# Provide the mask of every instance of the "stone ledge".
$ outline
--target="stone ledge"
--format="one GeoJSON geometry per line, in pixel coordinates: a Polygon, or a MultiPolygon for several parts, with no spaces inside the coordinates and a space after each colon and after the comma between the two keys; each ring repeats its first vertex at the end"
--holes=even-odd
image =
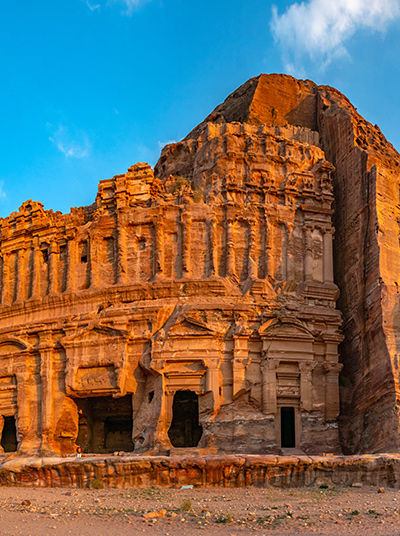
{"type": "Polygon", "coordinates": [[[61,458],[57,457],[45,458],[22,457],[5,459],[0,465],[0,485],[7,486],[50,487],[73,487],[88,488],[93,486],[94,481],[101,481],[104,488],[113,487],[120,488],[157,486],[164,487],[178,487],[185,485],[219,487],[243,487],[247,486],[264,487],[270,486],[283,488],[326,485],[330,486],[359,484],[400,488],[400,454],[387,454],[344,456],[300,456],[244,455],[232,455],[184,456],[141,456],[137,455],[109,456],[87,456],[80,458],[61,458]]]}

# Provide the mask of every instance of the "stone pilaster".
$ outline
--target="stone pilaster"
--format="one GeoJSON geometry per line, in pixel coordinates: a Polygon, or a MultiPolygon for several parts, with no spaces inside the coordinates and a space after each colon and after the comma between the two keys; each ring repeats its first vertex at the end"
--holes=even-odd
{"type": "Polygon", "coordinates": [[[12,292],[10,278],[10,270],[11,254],[4,252],[3,255],[3,263],[2,286],[2,304],[7,305],[11,303],[12,299],[12,292]]]}
{"type": "Polygon", "coordinates": [[[246,391],[246,369],[250,362],[248,347],[248,336],[243,334],[234,336],[233,359],[233,399],[235,399],[246,391]]]}
{"type": "Polygon", "coordinates": [[[324,282],[333,282],[334,278],[333,269],[333,236],[332,231],[328,230],[323,234],[323,276],[324,282]]]}
{"type": "Polygon", "coordinates": [[[312,373],[315,363],[311,362],[302,362],[299,364],[300,374],[300,408],[306,411],[311,411],[313,407],[312,394],[312,373]]]}
{"type": "Polygon", "coordinates": [[[98,237],[95,233],[91,233],[89,239],[89,254],[90,284],[91,288],[96,288],[100,286],[100,268],[99,247],[100,245],[98,237]]]}
{"type": "Polygon", "coordinates": [[[39,245],[39,240],[36,238],[33,243],[33,263],[32,286],[32,298],[36,299],[40,297],[41,293],[41,270],[42,254],[39,245]]]}
{"type": "Polygon", "coordinates": [[[54,406],[53,385],[53,354],[54,348],[52,332],[49,330],[40,333],[40,341],[39,345],[40,361],[41,391],[42,396],[41,401],[41,455],[52,454],[52,436],[54,429],[53,423],[54,411],[54,406]]]}
{"type": "Polygon", "coordinates": [[[18,451],[20,455],[27,454],[32,454],[32,451],[39,449],[41,440],[38,427],[41,420],[40,409],[40,395],[38,391],[37,379],[31,364],[34,359],[32,355],[28,354],[24,356],[25,366],[25,370],[16,372],[17,403],[16,424],[17,431],[18,451]]]}
{"type": "Polygon", "coordinates": [[[59,270],[59,247],[56,241],[54,240],[50,243],[49,252],[49,294],[55,294],[60,291],[59,270]]]}
{"type": "Polygon", "coordinates": [[[269,277],[267,276],[273,277],[274,273],[273,261],[272,253],[273,249],[273,230],[272,225],[273,224],[269,223],[267,216],[265,222],[265,259],[264,264],[265,268],[265,272],[264,277],[269,277]]]}
{"type": "Polygon", "coordinates": [[[26,268],[27,252],[24,248],[20,248],[17,253],[17,262],[16,285],[16,294],[15,292],[16,301],[24,301],[26,298],[26,285],[27,281],[26,274],[26,268]]]}
{"type": "Polygon", "coordinates": [[[192,219],[189,213],[184,213],[183,212],[181,226],[182,224],[182,276],[187,277],[190,273],[190,263],[191,241],[191,233],[192,219]]]}
{"type": "Polygon", "coordinates": [[[73,236],[68,242],[67,265],[67,275],[66,290],[69,292],[75,292],[77,283],[76,278],[77,249],[77,245],[73,236]]]}
{"type": "Polygon", "coordinates": [[[117,231],[117,283],[121,285],[127,284],[128,278],[128,266],[127,243],[127,230],[124,226],[120,225],[117,231]]]}
{"type": "Polygon", "coordinates": [[[217,242],[216,244],[217,236],[217,225],[216,218],[213,216],[209,222],[209,261],[210,265],[209,268],[209,272],[210,276],[214,276],[218,273],[217,260],[217,242]]]}
{"type": "Polygon", "coordinates": [[[253,279],[257,277],[257,271],[256,248],[256,221],[249,221],[249,247],[248,270],[248,278],[253,279]]]}
{"type": "Polygon", "coordinates": [[[155,246],[154,250],[155,258],[155,274],[154,274],[156,278],[163,278],[164,274],[165,264],[165,242],[164,238],[165,234],[164,213],[163,211],[159,216],[154,222],[155,236],[155,246]]]}
{"type": "Polygon", "coordinates": [[[226,222],[226,276],[233,276],[235,273],[235,265],[234,244],[233,233],[234,223],[233,219],[228,219],[226,222]]]}
{"type": "Polygon", "coordinates": [[[206,377],[206,391],[213,393],[213,410],[214,414],[219,410],[220,404],[220,395],[219,391],[220,387],[220,380],[219,382],[220,372],[219,368],[220,366],[220,359],[216,358],[211,358],[206,361],[207,370],[206,377]]]}
{"type": "Polygon", "coordinates": [[[262,372],[262,409],[265,414],[277,414],[277,369],[279,365],[279,360],[268,358],[261,364],[262,372]]]}
{"type": "Polygon", "coordinates": [[[331,420],[336,419],[338,415],[340,407],[339,396],[339,385],[338,376],[343,366],[341,363],[324,362],[323,365],[326,374],[326,378],[325,401],[325,420],[331,420]]]}
{"type": "Polygon", "coordinates": [[[304,265],[305,281],[309,281],[313,280],[313,248],[312,233],[312,229],[310,225],[306,225],[304,229],[305,237],[305,256],[304,265]]]}

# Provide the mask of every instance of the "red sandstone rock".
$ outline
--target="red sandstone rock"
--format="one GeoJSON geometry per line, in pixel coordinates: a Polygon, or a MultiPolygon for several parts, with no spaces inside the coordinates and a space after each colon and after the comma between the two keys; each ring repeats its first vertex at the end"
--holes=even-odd
{"type": "MultiPolygon", "coordinates": [[[[161,483],[205,478],[195,459],[205,453],[276,453],[289,446],[288,454],[340,452],[338,427],[339,395],[338,382],[341,315],[336,306],[338,288],[334,282],[332,244],[335,224],[335,280],[341,291],[339,308],[343,315],[341,437],[344,452],[394,450],[399,448],[398,392],[398,247],[399,156],[378,130],[360,117],[348,100],[335,89],[281,75],[260,75],[240,87],[181,142],[165,147],[154,171],[146,164],[133,165],[127,173],[100,182],[95,204],[64,214],[45,211],[40,203],[29,201],[0,223],[1,277],[0,336],[0,408],[4,426],[2,444],[7,452],[16,448],[12,422],[15,416],[19,454],[75,453],[77,443],[90,452],[129,451],[183,455],[190,446],[194,461],[167,470],[156,458],[132,464],[102,461],[72,465],[71,479],[82,482],[108,472],[133,471],[131,478],[145,486],[156,474],[161,483]]],[[[254,475],[241,469],[249,460],[241,457],[224,469],[210,458],[206,469],[218,482],[234,473],[244,486],[254,475]]],[[[40,478],[49,483],[65,478],[48,465],[40,478]]],[[[298,458],[288,458],[270,473],[292,467],[298,458]]],[[[19,479],[31,478],[24,469],[19,479]]]]}

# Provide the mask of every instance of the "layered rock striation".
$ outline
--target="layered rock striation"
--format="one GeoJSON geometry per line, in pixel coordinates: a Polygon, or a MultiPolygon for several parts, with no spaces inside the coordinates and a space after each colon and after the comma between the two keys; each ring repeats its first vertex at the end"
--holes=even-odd
{"type": "Polygon", "coordinates": [[[345,97],[334,89],[282,75],[259,75],[234,92],[182,141],[165,147],[154,171],[146,163],[133,165],[127,173],[100,182],[95,204],[63,214],[44,210],[40,203],[30,201],[0,222],[1,282],[0,329],[0,408],[3,449],[20,453],[69,454],[79,445],[87,452],[107,453],[116,450],[162,453],[197,447],[194,452],[278,453],[290,448],[307,453],[397,450],[398,446],[397,268],[399,239],[397,218],[399,207],[398,155],[377,128],[364,121],[345,97]],[[339,438],[339,373],[343,366],[341,386],[341,445],[339,438]]]}

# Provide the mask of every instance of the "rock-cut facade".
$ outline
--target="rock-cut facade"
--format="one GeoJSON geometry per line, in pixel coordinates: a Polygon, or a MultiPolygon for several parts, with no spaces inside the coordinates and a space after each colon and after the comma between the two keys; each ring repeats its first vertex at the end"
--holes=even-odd
{"type": "Polygon", "coordinates": [[[165,147],[154,170],[146,164],[135,164],[124,174],[100,181],[95,204],[63,214],[44,209],[40,202],[28,201],[0,223],[0,430],[2,450],[22,454],[72,454],[80,446],[84,452],[103,453],[121,451],[140,453],[219,452],[274,453],[284,452],[327,453],[392,450],[399,446],[398,391],[398,268],[399,156],[378,130],[361,118],[347,99],[334,89],[282,75],[259,75],[234,92],[182,141],[165,147]]]}

